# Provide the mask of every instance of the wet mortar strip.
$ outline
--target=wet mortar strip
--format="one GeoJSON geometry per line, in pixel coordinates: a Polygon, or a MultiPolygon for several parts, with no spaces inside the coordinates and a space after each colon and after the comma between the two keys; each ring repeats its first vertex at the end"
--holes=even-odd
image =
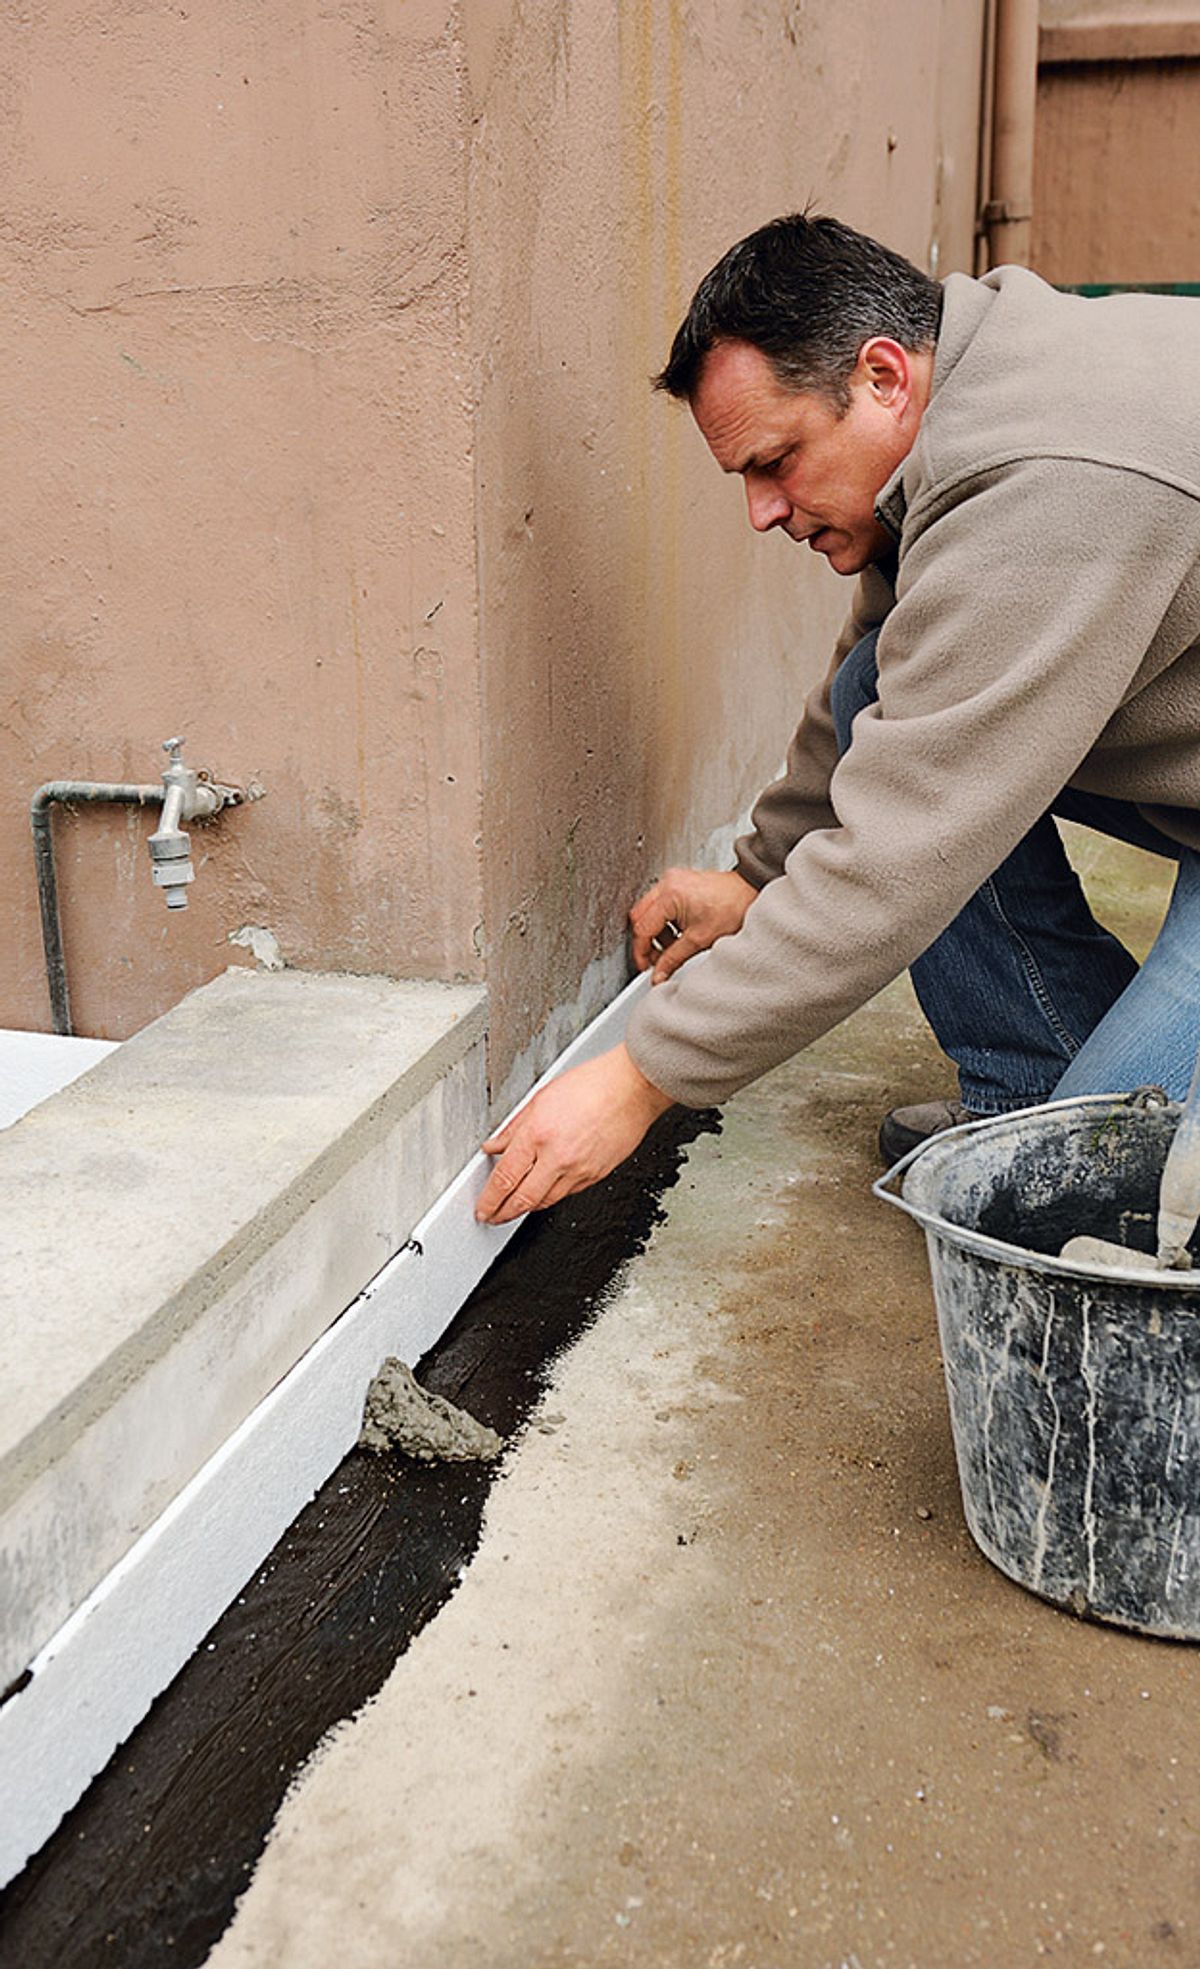
{"type": "MultiPolygon", "coordinates": [[[[355,1450],[342,1462],[45,1847],[0,1896],[0,1964],[18,1969],[91,1969],[91,1965],[200,1965],[228,1925],[292,1778],[329,1729],[375,1695],[412,1639],[450,1597],[476,1548],[495,1464],[427,1465],[355,1450]]],[[[604,1183],[524,1225],[421,1366],[420,1381],[507,1436],[519,1427],[539,1400],[552,1361],[592,1322],[623,1265],[645,1246],[691,1139],[719,1126],[718,1116],[673,1109],[658,1122],[636,1155],[604,1183]]]]}

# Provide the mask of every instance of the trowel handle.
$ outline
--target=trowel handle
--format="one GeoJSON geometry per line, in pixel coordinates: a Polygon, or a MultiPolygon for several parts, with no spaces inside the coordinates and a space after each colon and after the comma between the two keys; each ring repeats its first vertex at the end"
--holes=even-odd
{"type": "Polygon", "coordinates": [[[1200,1214],[1200,1060],[1198,1056],[1191,1083],[1167,1157],[1160,1185],[1157,1233],[1159,1267],[1168,1267],[1187,1262],[1186,1249],[1200,1214]]]}

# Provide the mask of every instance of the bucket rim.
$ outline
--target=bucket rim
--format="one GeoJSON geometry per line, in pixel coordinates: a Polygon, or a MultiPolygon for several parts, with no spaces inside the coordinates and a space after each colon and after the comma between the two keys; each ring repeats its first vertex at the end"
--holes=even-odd
{"type": "Polygon", "coordinates": [[[905,1176],[919,1160],[954,1140],[991,1131],[1028,1117],[1075,1110],[1129,1106],[1131,1097],[1128,1093],[1070,1097],[982,1118],[940,1131],[919,1143],[872,1184],[872,1194],[904,1212],[934,1236],[998,1263],[1077,1280],[1084,1279],[1143,1285],[1170,1292],[1200,1291],[1200,1268],[1184,1271],[1112,1265],[1101,1268],[1040,1253],[953,1223],[902,1194],[888,1186],[905,1176]]]}

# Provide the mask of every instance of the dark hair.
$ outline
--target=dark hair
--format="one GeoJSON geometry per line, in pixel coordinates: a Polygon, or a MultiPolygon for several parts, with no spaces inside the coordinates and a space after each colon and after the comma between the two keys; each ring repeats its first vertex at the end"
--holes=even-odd
{"type": "Polygon", "coordinates": [[[940,284],[892,250],[830,217],[792,214],[771,221],[732,247],[701,281],[672,345],[669,360],[653,385],[676,398],[690,398],[698,384],[706,356],[720,341],[741,340],[754,345],[768,358],[780,383],[791,390],[817,390],[844,412],[849,403],[848,381],[864,343],[877,335],[889,336],[910,351],[924,350],[936,342],[943,298],[940,284]]]}

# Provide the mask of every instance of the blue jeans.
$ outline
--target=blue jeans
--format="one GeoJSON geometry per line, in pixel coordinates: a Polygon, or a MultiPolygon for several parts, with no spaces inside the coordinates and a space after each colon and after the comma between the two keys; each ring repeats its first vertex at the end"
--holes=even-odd
{"type": "MultiPolygon", "coordinates": [[[[1200,1041],[1200,855],[1160,833],[1131,804],[1067,788],[917,961],[910,973],[919,1002],[941,1046],[958,1067],[962,1102],[979,1115],[1001,1113],[1049,1098],[1122,1091],[1155,1082],[1179,1100],[1187,1093],[1200,1041]],[[1178,871],[1171,902],[1156,942],[1140,968],[1118,939],[1095,921],[1064,850],[1054,814],[1177,861],[1178,871]]],[[[839,749],[848,750],[854,715],[877,698],[876,629],[851,649],[832,681],[832,708],[839,749]]]]}

